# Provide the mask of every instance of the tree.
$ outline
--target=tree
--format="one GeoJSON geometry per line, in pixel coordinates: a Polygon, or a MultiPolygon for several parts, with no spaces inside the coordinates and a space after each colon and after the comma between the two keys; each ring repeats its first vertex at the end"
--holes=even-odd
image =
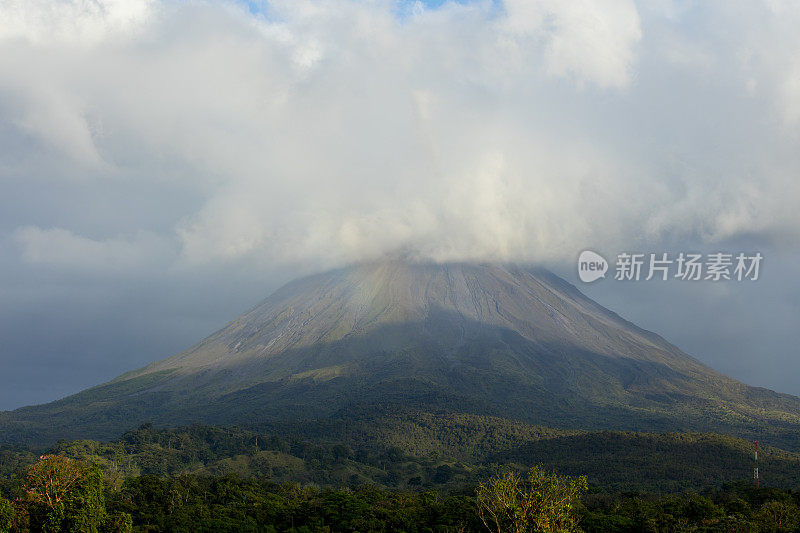
{"type": "Polygon", "coordinates": [[[14,509],[10,501],[0,497],[0,533],[9,533],[12,529],[14,517],[14,509]]]}
{"type": "Polygon", "coordinates": [[[64,531],[79,531],[89,533],[95,533],[102,524],[105,517],[105,509],[102,474],[99,468],[59,455],[45,455],[37,463],[29,468],[23,486],[24,494],[20,502],[29,516],[31,531],[40,531],[44,533],[54,533],[64,531]]]}
{"type": "Polygon", "coordinates": [[[578,517],[575,511],[581,496],[587,489],[586,477],[573,478],[546,472],[538,466],[530,470],[526,478],[512,472],[494,477],[485,483],[480,483],[476,491],[477,506],[479,517],[488,530],[500,533],[549,532],[569,532],[578,531],[578,517]]]}
{"type": "Polygon", "coordinates": [[[132,516],[128,513],[122,512],[118,512],[106,518],[103,530],[110,533],[130,533],[133,527],[132,516]]]}
{"type": "Polygon", "coordinates": [[[792,502],[788,502],[775,500],[765,502],[758,514],[758,520],[762,526],[764,531],[784,532],[797,531],[800,526],[800,508],[792,502]]]}

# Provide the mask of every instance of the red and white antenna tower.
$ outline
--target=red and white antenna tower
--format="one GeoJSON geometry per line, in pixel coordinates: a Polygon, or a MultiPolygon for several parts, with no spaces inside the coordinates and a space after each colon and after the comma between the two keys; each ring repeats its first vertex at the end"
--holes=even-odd
{"type": "Polygon", "coordinates": [[[756,440],[755,445],[755,452],[754,459],[755,457],[754,478],[754,482],[756,487],[758,488],[759,486],[759,480],[758,457],[758,443],[756,440]]]}

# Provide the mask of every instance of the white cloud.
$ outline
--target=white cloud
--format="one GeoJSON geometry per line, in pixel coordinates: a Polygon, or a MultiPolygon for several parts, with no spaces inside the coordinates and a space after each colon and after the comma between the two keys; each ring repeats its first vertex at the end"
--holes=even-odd
{"type": "Polygon", "coordinates": [[[555,76],[573,76],[581,82],[594,83],[602,87],[624,88],[629,84],[635,61],[636,47],[642,36],[639,17],[635,4],[630,0],[586,0],[567,2],[556,0],[545,0],[533,2],[526,0],[506,0],[505,5],[507,16],[504,22],[509,33],[514,36],[522,36],[535,43],[544,43],[545,66],[548,73],[555,76]]]}
{"type": "Polygon", "coordinates": [[[735,51],[745,73],[751,76],[744,81],[751,94],[758,94],[771,101],[770,115],[776,117],[793,131],[800,123],[800,41],[800,34],[797,29],[800,18],[800,3],[781,0],[766,0],[762,3],[746,4],[742,14],[742,19],[735,19],[728,15],[724,22],[729,25],[735,25],[735,32],[740,35],[741,44],[735,51]]]}
{"type": "Polygon", "coordinates": [[[83,106],[79,103],[68,101],[68,95],[51,91],[44,87],[40,88],[31,87],[31,91],[40,89],[41,93],[28,99],[25,106],[19,110],[21,112],[16,124],[20,129],[35,137],[56,150],[80,162],[95,166],[102,164],[102,159],[95,144],[93,132],[83,106]]]}
{"type": "Polygon", "coordinates": [[[34,44],[47,45],[57,42],[61,44],[83,44],[90,45],[129,34],[145,24],[153,9],[155,0],[5,0],[1,9],[0,39],[29,41],[34,44]]]}
{"type": "Polygon", "coordinates": [[[753,4],[745,21],[728,14],[724,22],[734,28],[754,26],[743,40],[735,33],[708,31],[723,4],[709,4],[710,16],[666,4],[650,11],[626,0],[574,2],[509,0],[498,10],[491,2],[447,3],[435,10],[418,6],[400,18],[393,2],[281,1],[267,4],[268,18],[229,2],[71,1],[6,2],[0,6],[0,134],[10,152],[0,152],[0,178],[7,178],[5,168],[34,169],[55,185],[78,174],[84,177],[57,215],[38,213],[36,200],[17,234],[26,260],[72,268],[177,261],[186,266],[243,261],[337,263],[403,248],[434,259],[565,259],[584,248],[614,249],[691,237],[716,242],[747,233],[796,235],[800,220],[792,205],[799,191],[791,178],[800,166],[794,153],[798,40],[756,39],[772,32],[785,37],[800,15],[789,8],[777,15],[768,7],[753,4]],[[80,190],[101,180],[139,183],[157,197],[166,182],[198,201],[169,206],[118,233],[135,237],[88,240],[80,190]],[[163,251],[173,239],[181,244],[180,255],[163,251]]]}

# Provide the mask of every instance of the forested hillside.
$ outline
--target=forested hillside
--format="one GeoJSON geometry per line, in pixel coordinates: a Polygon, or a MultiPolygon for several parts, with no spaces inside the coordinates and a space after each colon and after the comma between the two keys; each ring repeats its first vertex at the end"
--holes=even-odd
{"type": "MultiPolygon", "coordinates": [[[[8,480],[45,453],[61,454],[98,465],[109,478],[118,479],[143,475],[168,476],[192,475],[207,476],[234,475],[269,479],[274,482],[295,482],[331,486],[364,484],[413,490],[471,485],[507,467],[523,470],[539,464],[567,475],[587,475],[590,486],[601,490],[669,493],[747,480],[752,476],[752,443],[714,434],[654,434],[623,432],[564,432],[484,417],[466,416],[459,418],[392,419],[384,424],[368,424],[348,430],[359,438],[341,439],[298,433],[260,432],[233,427],[193,426],[169,429],[145,425],[107,443],[88,440],[61,442],[48,449],[33,450],[22,447],[0,447],[0,476],[8,480]]],[[[761,475],[765,484],[787,488],[800,487],[800,454],[767,447],[761,450],[761,475]]]]}
{"type": "Polygon", "coordinates": [[[764,456],[769,479],[791,488],[764,487],[756,489],[750,480],[720,483],[726,470],[739,473],[740,452],[749,452],[745,442],[713,435],[663,435],[615,433],[584,433],[556,436],[544,430],[536,440],[510,447],[503,458],[491,455],[470,464],[437,453],[424,457],[407,456],[399,447],[376,443],[372,448],[288,438],[238,429],[200,426],[162,430],[146,425],[112,442],[81,441],[61,442],[46,454],[20,447],[0,449],[0,532],[89,531],[116,533],[169,531],[338,532],[393,531],[424,532],[545,531],[629,532],[642,531],[796,531],[800,524],[800,486],[795,477],[800,463],[795,455],[768,448],[764,456]],[[550,452],[544,466],[522,464],[538,456],[537,446],[550,452]],[[591,482],[581,475],[563,475],[583,466],[591,482]],[[615,454],[621,460],[604,465],[615,454]],[[516,461],[500,465],[499,459],[516,461]]]}

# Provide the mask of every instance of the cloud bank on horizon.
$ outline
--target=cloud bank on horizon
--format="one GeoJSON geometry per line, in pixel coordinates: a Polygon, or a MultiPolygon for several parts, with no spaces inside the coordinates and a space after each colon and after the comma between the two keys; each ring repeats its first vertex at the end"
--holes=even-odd
{"type": "Polygon", "coordinates": [[[688,242],[716,245],[745,236],[790,249],[800,243],[800,149],[800,5],[790,1],[710,2],[604,0],[573,2],[517,0],[446,3],[439,6],[389,1],[268,1],[256,9],[234,2],[127,0],[27,0],[0,3],[0,186],[5,191],[0,218],[0,243],[26,263],[59,269],[128,273],[234,264],[338,264],[402,249],[428,259],[572,260],[583,248],[615,250],[688,242]]]}

